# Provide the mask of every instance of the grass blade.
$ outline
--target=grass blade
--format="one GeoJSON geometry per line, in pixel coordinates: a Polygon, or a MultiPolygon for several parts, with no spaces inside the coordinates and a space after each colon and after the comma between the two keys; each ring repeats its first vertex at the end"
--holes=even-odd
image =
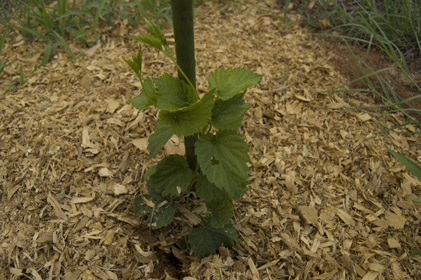
{"type": "Polygon", "coordinates": [[[411,160],[407,158],[399,153],[394,151],[387,147],[386,148],[389,153],[390,153],[402,163],[409,170],[421,181],[421,167],[411,160]]]}

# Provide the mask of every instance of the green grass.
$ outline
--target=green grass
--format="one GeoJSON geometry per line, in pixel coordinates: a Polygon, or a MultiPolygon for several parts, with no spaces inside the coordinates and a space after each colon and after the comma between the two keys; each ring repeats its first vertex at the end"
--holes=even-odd
{"type": "MultiPolygon", "coordinates": [[[[366,88],[361,88],[360,92],[369,92],[381,99],[381,104],[354,108],[361,110],[380,110],[387,113],[400,113],[405,116],[405,121],[392,127],[386,127],[380,132],[386,132],[404,127],[408,124],[414,124],[419,129],[414,133],[421,133],[421,110],[412,106],[410,102],[416,99],[421,100],[421,88],[420,81],[414,78],[412,69],[421,66],[415,64],[421,55],[421,1],[405,0],[398,1],[390,0],[367,0],[355,1],[321,0],[316,2],[312,5],[310,0],[301,0],[294,3],[296,10],[304,16],[306,24],[319,30],[323,28],[323,32],[317,35],[340,37],[345,43],[351,52],[358,67],[358,71],[354,73],[355,79],[345,86],[352,86],[358,82],[364,84],[366,88]],[[381,72],[398,71],[409,80],[409,85],[417,95],[404,100],[389,81],[385,79],[381,72]],[[366,61],[370,51],[374,48],[384,53],[392,63],[393,67],[378,69],[372,69],[366,61]],[[363,58],[359,58],[354,52],[352,47],[354,43],[366,48],[367,52],[363,58]],[[330,25],[328,29],[321,27],[321,20],[328,20],[330,25]]],[[[283,1],[283,13],[290,1],[283,1]]],[[[345,90],[341,88],[335,90],[345,90]]]]}
{"type": "MultiPolygon", "coordinates": [[[[40,66],[45,65],[60,46],[62,48],[74,58],[81,55],[73,52],[70,46],[74,41],[83,47],[90,47],[96,44],[100,37],[98,31],[99,25],[105,25],[112,26],[116,22],[120,20],[127,20],[130,25],[140,24],[140,19],[147,17],[152,19],[158,26],[162,26],[167,22],[171,22],[171,11],[169,5],[168,0],[133,0],[127,2],[123,0],[91,0],[81,1],[81,5],[76,5],[75,1],[69,0],[46,1],[44,0],[22,0],[13,2],[13,0],[3,1],[0,4],[0,12],[1,16],[0,23],[5,30],[9,30],[13,33],[19,33],[23,35],[26,40],[38,40],[45,43],[44,52],[41,61],[40,66]]],[[[4,63],[0,65],[4,67],[4,63]]]]}

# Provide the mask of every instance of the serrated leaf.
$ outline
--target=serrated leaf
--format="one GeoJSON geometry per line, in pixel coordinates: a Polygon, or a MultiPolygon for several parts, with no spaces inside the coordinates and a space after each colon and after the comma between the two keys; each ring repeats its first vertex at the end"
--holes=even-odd
{"type": "Polygon", "coordinates": [[[136,40],[144,43],[157,49],[162,51],[163,49],[161,40],[155,37],[146,35],[139,35],[141,36],[131,37],[132,38],[136,40]]]}
{"type": "Polygon", "coordinates": [[[250,87],[259,82],[262,76],[253,72],[253,71],[243,68],[221,68],[210,73],[208,77],[208,81],[210,89],[215,89],[219,98],[223,100],[227,100],[231,98],[240,92],[250,87]]]}
{"type": "Polygon", "coordinates": [[[132,60],[128,60],[124,58],[123,59],[132,69],[141,80],[142,55],[142,49],[140,45],[137,54],[138,55],[132,54],[132,60]]]}
{"type": "Polygon", "coordinates": [[[162,110],[172,111],[181,109],[189,106],[195,103],[200,99],[195,89],[185,82],[181,80],[174,77],[167,73],[164,73],[160,78],[155,79],[156,91],[157,107],[162,110]]]}
{"type": "Polygon", "coordinates": [[[142,91],[139,95],[133,98],[129,99],[129,103],[131,103],[135,108],[139,110],[143,110],[147,108],[147,107],[151,105],[148,98],[147,97],[142,91]]]}
{"type": "Polygon", "coordinates": [[[386,148],[388,151],[390,153],[396,158],[404,165],[405,165],[408,170],[410,170],[421,182],[421,167],[411,160],[407,158],[399,153],[394,151],[387,147],[386,148]]]}
{"type": "Polygon", "coordinates": [[[221,130],[215,135],[209,133],[201,137],[195,144],[195,152],[202,171],[207,177],[210,182],[215,184],[217,187],[222,188],[229,194],[232,199],[240,199],[246,190],[248,171],[247,162],[249,161],[248,148],[242,136],[232,131],[221,130]]]}
{"type": "Polygon", "coordinates": [[[151,105],[156,105],[156,101],[155,88],[152,78],[148,76],[144,81],[142,84],[143,86],[141,93],[137,96],[131,99],[129,99],[129,101],[135,108],[139,110],[143,110],[145,109],[151,105]]]}
{"type": "Polygon", "coordinates": [[[224,200],[230,199],[230,197],[225,190],[217,187],[208,180],[206,176],[201,173],[200,173],[197,178],[196,188],[196,192],[200,199],[205,200],[203,201],[209,202],[215,200],[219,201],[224,200]]]}
{"type": "Polygon", "coordinates": [[[147,184],[149,195],[142,196],[142,195],[136,197],[134,201],[136,217],[139,218],[146,216],[148,216],[148,221],[153,229],[160,228],[169,225],[173,221],[175,213],[178,207],[178,203],[171,202],[169,197],[164,196],[160,193],[156,191],[152,185],[148,182],[147,184]]]}
{"type": "Polygon", "coordinates": [[[141,195],[140,195],[136,197],[134,201],[135,211],[136,216],[138,219],[144,216],[151,214],[151,212],[153,208],[149,207],[145,202],[145,198],[141,195]]]}
{"type": "Polygon", "coordinates": [[[230,200],[224,199],[226,200],[213,200],[209,202],[206,203],[207,208],[212,214],[209,218],[209,222],[212,228],[221,228],[225,226],[230,220],[232,218],[233,214],[234,207],[232,201],[230,200]]]}
{"type": "Polygon", "coordinates": [[[187,190],[191,182],[192,178],[192,170],[190,169],[186,160],[183,156],[177,155],[170,155],[160,161],[157,165],[155,172],[149,177],[149,181],[157,191],[161,192],[164,196],[169,195],[176,195],[187,190]]]}
{"type": "Polygon", "coordinates": [[[151,175],[153,175],[156,171],[156,165],[154,165],[147,169],[143,176],[143,181],[147,182],[151,175]]]}
{"type": "Polygon", "coordinates": [[[154,214],[152,218],[151,226],[153,229],[157,229],[168,225],[174,220],[174,216],[177,209],[179,205],[177,203],[173,202],[164,205],[158,208],[154,214]]]}
{"type": "Polygon", "coordinates": [[[225,227],[219,229],[207,227],[201,227],[192,229],[188,237],[189,242],[193,249],[194,254],[199,258],[203,258],[210,255],[215,253],[221,246],[224,246],[230,248],[237,242],[237,236],[231,224],[229,224],[225,227]]]}
{"type": "Polygon", "coordinates": [[[251,106],[247,103],[245,103],[244,97],[244,93],[243,93],[228,100],[217,100],[214,105],[212,113],[212,124],[218,129],[233,130],[237,130],[241,127],[241,123],[243,118],[243,113],[251,106]]]}
{"type": "Polygon", "coordinates": [[[148,149],[150,152],[149,157],[152,158],[156,156],[161,150],[166,143],[171,137],[173,134],[171,125],[167,123],[160,120],[159,119],[156,125],[155,125],[153,134],[149,136],[148,143],[148,149]]]}
{"type": "Polygon", "coordinates": [[[179,136],[189,136],[199,132],[207,125],[211,118],[213,103],[213,92],[209,92],[198,102],[188,107],[175,111],[161,111],[159,117],[161,122],[167,125],[171,126],[173,133],[179,136]]]}
{"type": "Polygon", "coordinates": [[[159,27],[153,22],[149,20],[146,18],[144,18],[145,21],[148,27],[149,33],[154,37],[160,40],[161,44],[165,46],[167,46],[168,45],[165,37],[163,33],[159,27]]]}

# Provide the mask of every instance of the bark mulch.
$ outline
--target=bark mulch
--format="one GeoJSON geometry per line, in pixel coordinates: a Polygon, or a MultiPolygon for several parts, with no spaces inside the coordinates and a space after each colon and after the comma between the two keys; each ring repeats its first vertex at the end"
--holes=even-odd
{"type": "MultiPolygon", "coordinates": [[[[137,51],[137,44],[126,36],[145,33],[144,27],[133,28],[122,22],[105,32],[98,44],[90,49],[74,49],[86,55],[72,61],[64,51],[60,52],[44,67],[33,71],[40,61],[43,45],[37,42],[27,43],[19,36],[7,40],[2,54],[10,60],[18,59],[1,74],[0,109],[0,279],[351,279],[421,279],[420,258],[410,254],[421,249],[420,227],[421,205],[410,199],[421,195],[420,182],[386,151],[385,145],[421,163],[421,137],[396,133],[377,134],[385,125],[392,126],[402,122],[400,115],[354,111],[350,107],[371,104],[375,101],[361,93],[319,92],[338,87],[348,81],[332,66],[333,53],[326,50],[319,38],[315,38],[298,24],[284,25],[277,10],[266,13],[257,11],[256,4],[241,6],[229,1],[205,1],[195,22],[198,89],[203,92],[207,89],[206,74],[219,67],[246,67],[264,75],[261,83],[249,90],[245,98],[252,105],[246,114],[242,131],[250,148],[250,190],[236,204],[234,224],[239,233],[239,244],[236,250],[221,249],[218,254],[200,260],[175,246],[175,242],[193,226],[199,213],[184,208],[171,227],[151,232],[144,221],[136,220],[133,210],[133,197],[146,190],[141,176],[155,161],[148,160],[147,139],[157,118],[157,110],[137,111],[126,101],[140,92],[140,84],[122,59],[137,51]],[[24,86],[14,89],[9,87],[19,76],[20,65],[28,81],[24,86]]],[[[165,71],[176,74],[174,68],[166,58],[149,48],[145,48],[144,72],[156,77],[165,71]]],[[[173,137],[167,144],[163,153],[182,152],[183,140],[173,137]]],[[[171,28],[166,28],[170,43],[174,42],[171,28]]]]}

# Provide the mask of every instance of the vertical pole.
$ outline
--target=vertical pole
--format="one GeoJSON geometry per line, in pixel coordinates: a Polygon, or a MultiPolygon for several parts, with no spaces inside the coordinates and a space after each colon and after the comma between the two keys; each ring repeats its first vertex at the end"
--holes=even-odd
{"type": "MultiPolygon", "coordinates": [[[[188,78],[193,86],[196,87],[195,57],[194,46],[193,10],[193,0],[171,0],[172,13],[173,19],[173,26],[175,41],[177,63],[188,78]]],[[[197,135],[185,137],[185,142],[186,158],[189,164],[190,168],[195,169],[197,162],[194,150],[194,145],[197,139],[197,135]]],[[[183,74],[177,73],[180,79],[184,80],[183,74]]]]}

